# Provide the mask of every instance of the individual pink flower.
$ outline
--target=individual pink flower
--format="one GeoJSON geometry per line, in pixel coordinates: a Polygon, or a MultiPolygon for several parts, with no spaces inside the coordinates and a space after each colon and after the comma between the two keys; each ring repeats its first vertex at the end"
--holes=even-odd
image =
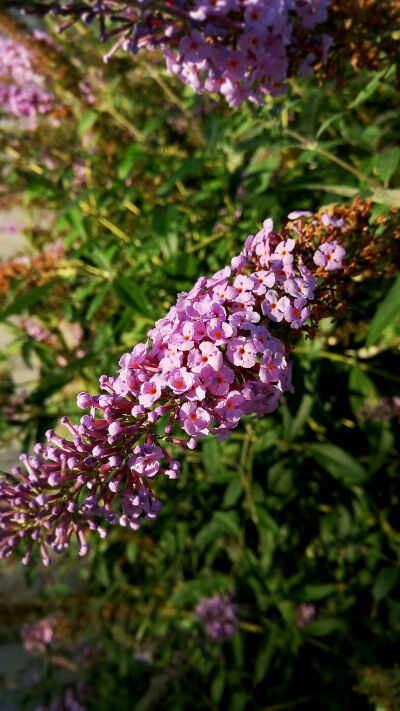
{"type": "Polygon", "coordinates": [[[187,369],[182,367],[183,368],[175,368],[169,373],[168,382],[169,387],[177,394],[181,394],[189,390],[193,387],[194,381],[194,376],[187,369]]]}
{"type": "Polygon", "coordinates": [[[209,413],[204,409],[200,407],[196,407],[195,403],[185,402],[180,409],[180,417],[183,429],[191,436],[202,437],[209,434],[208,426],[211,420],[209,413]]]}
{"type": "Polygon", "coordinates": [[[210,320],[207,327],[207,334],[212,341],[214,342],[216,346],[225,344],[228,339],[232,336],[233,332],[233,328],[229,323],[223,322],[219,319],[215,318],[210,320]]]}
{"type": "Polygon", "coordinates": [[[207,389],[215,396],[224,396],[229,390],[230,383],[234,383],[235,375],[232,369],[226,366],[222,366],[220,370],[216,372],[210,366],[202,371],[202,378],[207,389]]]}
{"type": "Polygon", "coordinates": [[[259,296],[263,295],[267,290],[272,288],[275,284],[276,278],[274,272],[263,270],[255,272],[252,275],[258,285],[253,289],[253,293],[259,296]]]}
{"type": "Polygon", "coordinates": [[[310,315],[310,310],[307,304],[307,300],[302,298],[298,298],[294,300],[292,312],[292,319],[290,324],[292,328],[297,329],[301,328],[310,315]]]}
{"type": "Polygon", "coordinates": [[[233,423],[237,423],[241,418],[246,410],[246,401],[242,394],[238,391],[231,391],[224,400],[221,400],[217,405],[215,409],[217,415],[229,425],[233,423]]]}
{"type": "Polygon", "coordinates": [[[217,371],[221,368],[223,361],[223,357],[221,352],[214,344],[209,341],[204,341],[199,344],[199,349],[195,349],[189,352],[188,365],[195,372],[200,372],[206,365],[210,366],[217,371]]]}
{"type": "Polygon", "coordinates": [[[182,328],[182,332],[180,335],[179,341],[177,346],[179,350],[191,350],[194,346],[194,339],[193,341],[194,333],[194,324],[191,322],[185,322],[182,328]]]}
{"type": "Polygon", "coordinates": [[[227,351],[227,359],[236,366],[240,366],[246,368],[252,368],[256,362],[257,356],[257,350],[252,340],[239,337],[234,339],[228,344],[227,351]]]}
{"type": "Polygon", "coordinates": [[[149,380],[151,381],[146,382],[141,386],[139,398],[139,403],[146,408],[150,407],[160,398],[161,392],[160,384],[153,379],[149,380]]]}
{"type": "Polygon", "coordinates": [[[333,271],[342,267],[342,262],[346,252],[344,248],[336,241],[332,241],[320,245],[313,258],[314,263],[318,266],[325,268],[326,271],[333,271]]]}
{"type": "Polygon", "coordinates": [[[290,302],[287,297],[283,297],[279,298],[277,294],[274,290],[270,290],[265,294],[265,298],[261,305],[262,312],[274,321],[280,322],[285,316],[290,308],[290,302]]]}

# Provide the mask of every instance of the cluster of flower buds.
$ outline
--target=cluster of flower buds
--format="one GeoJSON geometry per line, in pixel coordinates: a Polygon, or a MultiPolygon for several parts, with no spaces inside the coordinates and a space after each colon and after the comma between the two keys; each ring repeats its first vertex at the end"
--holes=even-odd
{"type": "Polygon", "coordinates": [[[335,238],[345,226],[342,219],[330,218],[323,230],[326,240],[316,249],[315,243],[304,252],[300,235],[310,221],[320,225],[320,218],[301,213],[291,213],[289,225],[281,232],[275,231],[272,220],[267,219],[258,233],[247,238],[242,253],[210,278],[201,277],[190,291],[179,294],[176,305],[148,333],[148,341],[137,345],[120,359],[118,376],[100,376],[102,395],[78,394],[78,407],[91,410],[74,426],[66,416],[61,420],[71,434],[68,440],[52,430],[47,432],[48,443],[35,445],[33,455],[20,455],[26,472],[17,466],[10,478],[0,482],[0,557],[8,556],[22,542],[25,546],[24,564],[29,561],[33,544],[39,544],[44,564],[50,563],[49,547],[58,553],[65,550],[74,536],[78,539],[80,556],[88,552],[87,530],[96,530],[102,538],[107,535],[107,524],[116,524],[135,530],[140,527],[142,518],[155,519],[161,507],[150,483],[160,474],[170,479],[178,478],[180,463],[167,451],[170,444],[194,448],[198,439],[213,433],[221,441],[228,437],[244,415],[262,417],[276,409],[283,394],[291,390],[290,335],[298,336],[324,288],[324,273],[328,284],[334,269],[340,269],[344,251],[335,238]],[[312,268],[319,275],[318,286],[312,268]]]}
{"type": "Polygon", "coordinates": [[[298,75],[303,76],[312,73],[314,65],[325,64],[332,38],[320,28],[327,18],[330,0],[171,0],[167,2],[156,0],[121,2],[114,0],[98,0],[94,2],[68,2],[61,0],[44,4],[36,3],[38,10],[51,11],[57,17],[68,17],[59,29],[68,27],[79,18],[90,24],[97,19],[100,25],[100,41],[114,40],[113,46],[105,56],[106,61],[122,48],[134,54],[142,49],[153,50],[159,48],[163,51],[169,70],[197,92],[220,93],[225,96],[230,106],[237,106],[245,100],[261,103],[266,93],[275,96],[284,92],[287,78],[298,75]]]}
{"type": "Polygon", "coordinates": [[[5,113],[19,118],[26,117],[31,128],[35,126],[38,115],[48,114],[52,111],[54,103],[54,95],[47,91],[44,85],[44,77],[38,73],[34,67],[30,51],[22,44],[6,37],[0,37],[0,105],[5,113]]]}
{"type": "Polygon", "coordinates": [[[400,421],[400,396],[394,396],[392,397],[383,397],[374,402],[365,402],[359,409],[357,413],[358,417],[362,420],[370,420],[374,422],[379,422],[388,421],[395,418],[400,421]]]}
{"type": "Polygon", "coordinates": [[[234,602],[231,594],[226,595],[219,595],[209,598],[203,598],[198,604],[195,610],[197,617],[201,619],[204,625],[207,636],[213,639],[227,640],[231,638],[238,627],[237,606],[234,602]]]}

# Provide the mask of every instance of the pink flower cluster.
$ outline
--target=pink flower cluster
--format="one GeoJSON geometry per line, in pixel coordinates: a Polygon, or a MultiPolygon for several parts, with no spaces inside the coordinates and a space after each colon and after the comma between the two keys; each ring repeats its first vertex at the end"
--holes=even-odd
{"type": "Polygon", "coordinates": [[[370,420],[376,422],[390,421],[393,418],[397,418],[400,422],[400,396],[394,396],[392,397],[383,397],[373,402],[366,401],[359,409],[357,413],[358,417],[363,420],[370,420]]]}
{"type": "Polygon", "coordinates": [[[61,31],[80,18],[89,23],[99,20],[101,41],[114,40],[114,44],[105,57],[106,62],[121,48],[135,54],[142,49],[152,50],[161,48],[166,59],[168,70],[197,92],[222,93],[233,108],[246,100],[261,103],[266,93],[275,96],[284,92],[286,80],[292,76],[307,76],[317,63],[326,61],[332,38],[319,27],[327,19],[330,0],[171,0],[161,3],[157,0],[132,0],[128,3],[104,0],[94,3],[59,0],[48,4],[55,16],[69,17],[60,27],[61,31]]]}
{"type": "MultiPolygon", "coordinates": [[[[168,71],[176,75],[196,92],[221,93],[232,108],[247,100],[262,104],[265,95],[276,96],[285,92],[287,78],[294,75],[306,76],[312,73],[314,64],[321,60],[325,63],[331,42],[330,36],[324,33],[310,32],[320,23],[325,21],[330,0],[197,0],[185,14],[192,27],[191,33],[182,35],[182,28],[176,22],[167,26],[161,45],[166,59],[168,71]],[[296,25],[303,29],[300,41],[295,32],[296,25]]],[[[137,44],[138,48],[154,43],[154,39],[139,37],[137,44]]]]}
{"type": "Polygon", "coordinates": [[[44,78],[34,68],[31,52],[22,44],[11,39],[0,37],[0,105],[5,113],[10,114],[18,118],[27,117],[30,127],[34,127],[37,115],[48,114],[53,109],[54,96],[44,88],[44,78]]]}
{"type": "Polygon", "coordinates": [[[37,342],[47,342],[51,340],[52,334],[46,329],[42,325],[37,319],[33,317],[26,318],[20,319],[19,324],[20,328],[26,331],[27,335],[37,342]]]}
{"type": "Polygon", "coordinates": [[[203,598],[196,607],[195,614],[203,621],[207,636],[213,639],[227,640],[231,638],[238,627],[237,606],[233,601],[231,593],[226,595],[219,595],[209,598],[203,598]]]}
{"type": "Polygon", "coordinates": [[[35,651],[44,652],[53,639],[55,634],[55,628],[58,623],[57,617],[47,617],[35,623],[26,623],[22,626],[20,634],[24,644],[25,649],[30,652],[35,651]]]}
{"type": "Polygon", "coordinates": [[[150,483],[160,474],[172,480],[179,476],[180,462],[171,457],[168,448],[169,443],[194,448],[198,439],[214,433],[220,441],[227,438],[243,416],[261,417],[275,410],[284,392],[291,391],[291,367],[287,355],[288,336],[299,331],[310,315],[310,308],[318,292],[313,273],[303,264],[300,244],[293,237],[282,238],[268,218],[257,235],[248,237],[241,254],[210,278],[200,277],[190,292],[180,293],[176,304],[148,333],[149,341],[137,345],[119,360],[120,368],[116,377],[101,376],[100,384],[105,394],[92,396],[81,392],[77,399],[78,407],[91,409],[75,426],[65,416],[62,421],[69,431],[70,438],[61,437],[52,430],[47,433],[48,444],[35,444],[34,455],[20,455],[26,471],[16,468],[11,479],[0,482],[0,557],[8,556],[23,540],[27,544],[23,563],[29,562],[34,543],[39,544],[44,564],[50,563],[49,547],[59,553],[68,548],[73,534],[78,539],[80,556],[88,552],[86,530],[96,530],[102,537],[107,535],[107,524],[118,524],[135,531],[141,524],[141,518],[154,519],[161,508],[150,483]]]}

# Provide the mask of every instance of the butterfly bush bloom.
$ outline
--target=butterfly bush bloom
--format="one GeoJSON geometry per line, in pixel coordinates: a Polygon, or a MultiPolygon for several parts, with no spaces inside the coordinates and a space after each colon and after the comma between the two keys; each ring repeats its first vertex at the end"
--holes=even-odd
{"type": "Polygon", "coordinates": [[[219,595],[209,598],[205,598],[200,601],[195,610],[196,615],[201,619],[204,625],[207,636],[213,639],[228,640],[233,636],[238,626],[237,609],[237,605],[233,602],[232,595],[229,594],[225,595],[219,595]]]}
{"type": "MultiPolygon", "coordinates": [[[[148,340],[122,356],[116,375],[100,377],[101,394],[79,393],[77,405],[88,412],[74,425],[66,416],[61,420],[69,435],[64,438],[51,429],[47,433],[47,444],[35,444],[33,455],[21,455],[22,467],[15,468],[12,475],[0,482],[0,556],[7,557],[22,543],[25,551],[23,562],[29,562],[33,546],[39,547],[45,565],[50,564],[50,550],[62,553],[74,538],[78,541],[80,556],[89,551],[87,532],[95,530],[103,538],[111,525],[118,525],[137,531],[144,519],[155,519],[162,505],[154,493],[154,482],[161,477],[177,479],[181,465],[169,453],[170,443],[193,449],[198,440],[212,433],[221,441],[226,439],[244,416],[262,417],[276,409],[283,394],[292,391],[289,338],[297,335],[316,304],[319,291],[324,289],[324,277],[317,284],[312,272],[315,245],[305,250],[291,235],[300,230],[303,218],[298,222],[280,233],[275,231],[271,220],[266,220],[261,230],[247,239],[240,255],[210,278],[200,277],[190,291],[179,294],[175,306],[148,331],[148,340]]],[[[327,238],[337,235],[338,227],[323,227],[327,238]]]]}
{"type": "Polygon", "coordinates": [[[107,62],[122,48],[135,55],[144,48],[150,51],[160,48],[164,55],[168,70],[197,92],[221,93],[233,108],[246,100],[262,104],[265,94],[275,96],[284,93],[287,78],[298,75],[305,76],[313,72],[314,66],[325,62],[332,39],[320,27],[327,19],[330,0],[176,0],[162,4],[156,0],[123,3],[106,0],[97,3],[71,1],[49,2],[48,7],[56,17],[68,18],[60,27],[61,31],[80,18],[89,24],[98,19],[100,27],[100,42],[114,38],[114,44],[105,56],[107,62]]]}
{"type": "Polygon", "coordinates": [[[5,113],[10,114],[18,118],[27,117],[29,127],[34,128],[38,115],[48,114],[52,111],[54,103],[54,95],[45,89],[44,77],[36,71],[31,53],[23,44],[5,37],[0,37],[0,105],[5,113]]]}

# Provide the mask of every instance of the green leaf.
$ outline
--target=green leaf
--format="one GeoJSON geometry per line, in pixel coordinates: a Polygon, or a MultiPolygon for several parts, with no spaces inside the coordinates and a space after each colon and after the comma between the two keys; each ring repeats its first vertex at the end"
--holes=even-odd
{"type": "Polygon", "coordinates": [[[377,168],[379,175],[382,179],[386,187],[397,169],[400,161],[400,147],[396,147],[386,148],[378,157],[378,161],[377,168]]]}
{"type": "MultiPolygon", "coordinates": [[[[400,190],[382,188],[376,187],[378,188],[369,189],[363,192],[363,196],[368,198],[373,202],[389,206],[390,207],[400,207],[400,190]]],[[[343,185],[335,185],[315,183],[297,185],[293,188],[297,191],[301,188],[307,190],[319,190],[338,195],[350,198],[355,197],[361,193],[361,189],[343,185]]],[[[288,186],[288,190],[293,189],[288,186]]]]}
{"type": "Polygon", "coordinates": [[[113,288],[116,294],[122,303],[145,317],[153,318],[154,314],[151,306],[147,298],[137,284],[130,278],[120,275],[113,281],[113,288]]]}
{"type": "Polygon", "coordinates": [[[127,148],[124,154],[123,158],[118,165],[117,170],[117,175],[120,180],[125,180],[132,168],[142,155],[142,147],[138,144],[133,144],[127,148]]]}
{"type": "Polygon", "coordinates": [[[292,421],[290,428],[290,439],[294,439],[301,433],[310,414],[313,406],[314,398],[309,394],[305,394],[302,398],[296,415],[292,421]]]}
{"type": "Polygon", "coordinates": [[[206,578],[195,578],[180,585],[172,594],[170,601],[172,605],[179,607],[187,606],[194,607],[202,597],[208,597],[218,593],[228,593],[232,588],[232,580],[223,574],[216,573],[216,574],[206,578]]]}
{"type": "Polygon", "coordinates": [[[377,603],[381,602],[390,592],[398,582],[400,575],[400,570],[395,567],[387,567],[380,570],[373,586],[372,590],[372,594],[375,601],[377,603]]]}
{"type": "Polygon", "coordinates": [[[377,440],[370,439],[369,444],[369,472],[374,473],[380,469],[387,459],[395,443],[395,437],[392,431],[391,431],[389,423],[381,423],[377,440]]]}
{"type": "Polygon", "coordinates": [[[381,79],[387,71],[386,67],[380,71],[375,74],[365,87],[363,87],[354,100],[348,107],[350,109],[356,108],[367,100],[373,95],[380,85],[381,79]]]}
{"type": "Polygon", "coordinates": [[[315,585],[311,584],[305,586],[302,592],[302,598],[306,601],[311,601],[323,599],[327,597],[335,592],[336,588],[334,584],[327,584],[315,585]]]}
{"type": "Polygon", "coordinates": [[[272,447],[278,437],[278,433],[276,429],[273,429],[268,431],[264,434],[258,437],[255,447],[255,452],[257,453],[262,452],[272,447]]]}
{"type": "Polygon", "coordinates": [[[304,632],[312,636],[319,637],[323,637],[328,635],[334,632],[345,631],[347,627],[345,620],[338,618],[328,618],[328,617],[312,621],[304,628],[304,632]]]}
{"type": "Polygon", "coordinates": [[[229,508],[235,505],[238,500],[242,494],[243,490],[242,482],[237,474],[237,478],[232,480],[228,485],[225,492],[223,499],[222,506],[224,508],[229,508]]]}
{"type": "Polygon", "coordinates": [[[221,668],[216,674],[213,679],[211,685],[211,697],[216,704],[219,704],[222,698],[225,686],[226,674],[225,669],[221,668]]]}
{"type": "Polygon", "coordinates": [[[110,284],[105,284],[94,297],[90,303],[88,307],[87,311],[85,315],[85,320],[90,321],[93,317],[101,305],[106,295],[110,289],[110,284]]]}
{"type": "Polygon", "coordinates": [[[232,696],[231,701],[229,705],[229,711],[244,711],[248,706],[249,698],[246,693],[241,691],[236,691],[232,696]]]}
{"type": "Polygon", "coordinates": [[[38,402],[43,408],[43,404],[47,397],[60,390],[67,384],[71,377],[70,373],[66,368],[63,371],[55,374],[48,375],[42,378],[38,386],[30,395],[28,399],[28,402],[37,404],[38,402]]]}
{"type": "Polygon", "coordinates": [[[218,479],[218,474],[220,471],[220,455],[219,451],[218,442],[214,436],[209,438],[205,439],[202,445],[202,458],[205,471],[213,480],[218,479]]]}
{"type": "Polygon", "coordinates": [[[317,463],[327,471],[334,477],[342,480],[345,484],[350,485],[360,484],[368,478],[368,473],[359,462],[355,459],[349,453],[337,446],[329,443],[317,443],[309,446],[308,450],[317,463]]]}
{"type": "Polygon", "coordinates": [[[67,210],[62,214],[65,220],[75,231],[80,237],[87,240],[89,237],[88,233],[86,229],[85,223],[81,213],[79,209],[75,204],[67,210]]]}
{"type": "Polygon", "coordinates": [[[328,117],[321,125],[316,135],[316,138],[319,138],[326,129],[327,128],[337,119],[345,115],[347,113],[345,112],[340,112],[328,117]]]}
{"type": "Polygon", "coordinates": [[[32,341],[24,341],[21,348],[21,355],[24,362],[27,367],[30,368],[32,367],[31,358],[33,348],[32,341]]]}
{"type": "Polygon", "coordinates": [[[373,381],[359,368],[356,366],[351,368],[349,376],[349,390],[353,392],[359,393],[365,398],[363,399],[368,399],[372,397],[376,394],[376,390],[373,381]]]}
{"type": "Polygon", "coordinates": [[[240,532],[238,521],[238,514],[235,512],[229,512],[216,511],[213,516],[213,520],[218,523],[221,528],[221,531],[226,534],[234,537],[238,537],[240,532]]]}
{"type": "Polygon", "coordinates": [[[278,634],[278,630],[275,626],[271,631],[268,637],[262,645],[256,660],[254,672],[254,679],[257,684],[262,682],[265,678],[271,663],[273,654],[275,650],[278,634]]]}
{"type": "Polygon", "coordinates": [[[0,312],[0,321],[11,315],[19,314],[26,310],[31,311],[32,306],[42,299],[53,286],[53,282],[48,282],[29,291],[26,291],[16,298],[0,312]]]}
{"type": "Polygon", "coordinates": [[[384,299],[379,305],[371,322],[366,342],[366,346],[369,347],[375,343],[379,338],[384,330],[393,323],[400,315],[400,274],[395,281],[384,299]]]}
{"type": "Polygon", "coordinates": [[[83,112],[80,117],[78,123],[78,135],[83,136],[89,132],[93,127],[98,115],[97,112],[91,109],[88,109],[83,112]]]}
{"type": "Polygon", "coordinates": [[[163,197],[169,194],[169,193],[174,186],[178,180],[181,180],[194,173],[197,173],[204,163],[204,158],[193,158],[188,160],[187,160],[172,174],[170,178],[163,183],[157,192],[160,197],[163,197]]]}

